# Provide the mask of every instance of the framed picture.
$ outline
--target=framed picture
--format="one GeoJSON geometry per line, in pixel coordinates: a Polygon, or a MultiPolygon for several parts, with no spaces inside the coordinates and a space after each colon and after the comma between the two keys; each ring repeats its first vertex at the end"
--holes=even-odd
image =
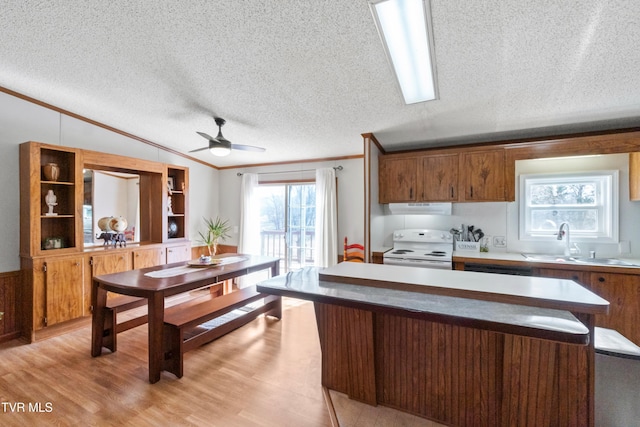
{"type": "Polygon", "coordinates": [[[175,190],[175,179],[173,176],[169,176],[168,179],[168,189],[171,191],[175,190]]]}

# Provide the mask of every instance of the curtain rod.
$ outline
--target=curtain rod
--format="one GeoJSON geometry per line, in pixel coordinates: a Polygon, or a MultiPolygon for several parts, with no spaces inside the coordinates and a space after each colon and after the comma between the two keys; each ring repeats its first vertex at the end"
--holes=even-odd
{"type": "MultiPolygon", "coordinates": [[[[317,169],[307,169],[303,170],[294,170],[284,171],[272,172],[268,172],[256,173],[259,175],[267,174],[268,175],[275,174],[290,173],[303,172],[314,171],[317,169]]],[[[343,170],[343,166],[339,166],[333,167],[334,170],[338,170],[339,171],[343,170]]],[[[237,176],[241,176],[244,174],[238,171],[237,176]]]]}

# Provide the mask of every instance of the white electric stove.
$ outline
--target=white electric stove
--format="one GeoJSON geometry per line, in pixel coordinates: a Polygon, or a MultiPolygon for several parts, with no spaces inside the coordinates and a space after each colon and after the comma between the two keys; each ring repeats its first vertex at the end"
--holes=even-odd
{"type": "Polygon", "coordinates": [[[402,265],[429,268],[446,269],[452,270],[453,237],[449,231],[439,230],[417,229],[403,229],[394,231],[393,236],[393,249],[385,252],[383,256],[384,264],[395,265],[402,265]]]}

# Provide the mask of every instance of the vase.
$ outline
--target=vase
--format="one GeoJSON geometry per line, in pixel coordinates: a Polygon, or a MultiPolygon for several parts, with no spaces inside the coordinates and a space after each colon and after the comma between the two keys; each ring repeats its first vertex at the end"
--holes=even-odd
{"type": "Polygon", "coordinates": [[[117,216],[119,217],[112,217],[109,222],[109,228],[114,231],[118,233],[123,233],[126,229],[128,225],[128,224],[127,220],[123,217],[121,216],[117,216]]]}
{"type": "Polygon", "coordinates": [[[212,257],[216,255],[217,249],[217,245],[218,245],[217,241],[216,241],[209,245],[208,246],[209,255],[212,257]]]}
{"type": "Polygon", "coordinates": [[[178,234],[178,224],[173,220],[169,220],[168,223],[168,236],[169,238],[173,238],[177,236],[178,234]]]}
{"type": "Polygon", "coordinates": [[[97,224],[99,229],[104,232],[111,231],[111,229],[109,225],[110,222],[113,217],[103,217],[98,220],[97,224]]]}
{"type": "Polygon", "coordinates": [[[59,179],[60,175],[60,170],[59,166],[55,163],[47,163],[43,168],[44,175],[47,181],[56,181],[59,179]]]}

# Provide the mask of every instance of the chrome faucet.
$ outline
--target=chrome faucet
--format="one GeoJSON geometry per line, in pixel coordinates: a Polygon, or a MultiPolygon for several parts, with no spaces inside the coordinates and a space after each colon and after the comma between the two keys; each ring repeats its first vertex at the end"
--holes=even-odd
{"type": "Polygon", "coordinates": [[[557,240],[563,240],[563,236],[566,234],[564,254],[564,256],[571,256],[570,234],[570,230],[569,223],[565,222],[563,222],[560,226],[557,235],[557,240]],[[566,229],[566,233],[564,230],[562,229],[566,229]]]}

